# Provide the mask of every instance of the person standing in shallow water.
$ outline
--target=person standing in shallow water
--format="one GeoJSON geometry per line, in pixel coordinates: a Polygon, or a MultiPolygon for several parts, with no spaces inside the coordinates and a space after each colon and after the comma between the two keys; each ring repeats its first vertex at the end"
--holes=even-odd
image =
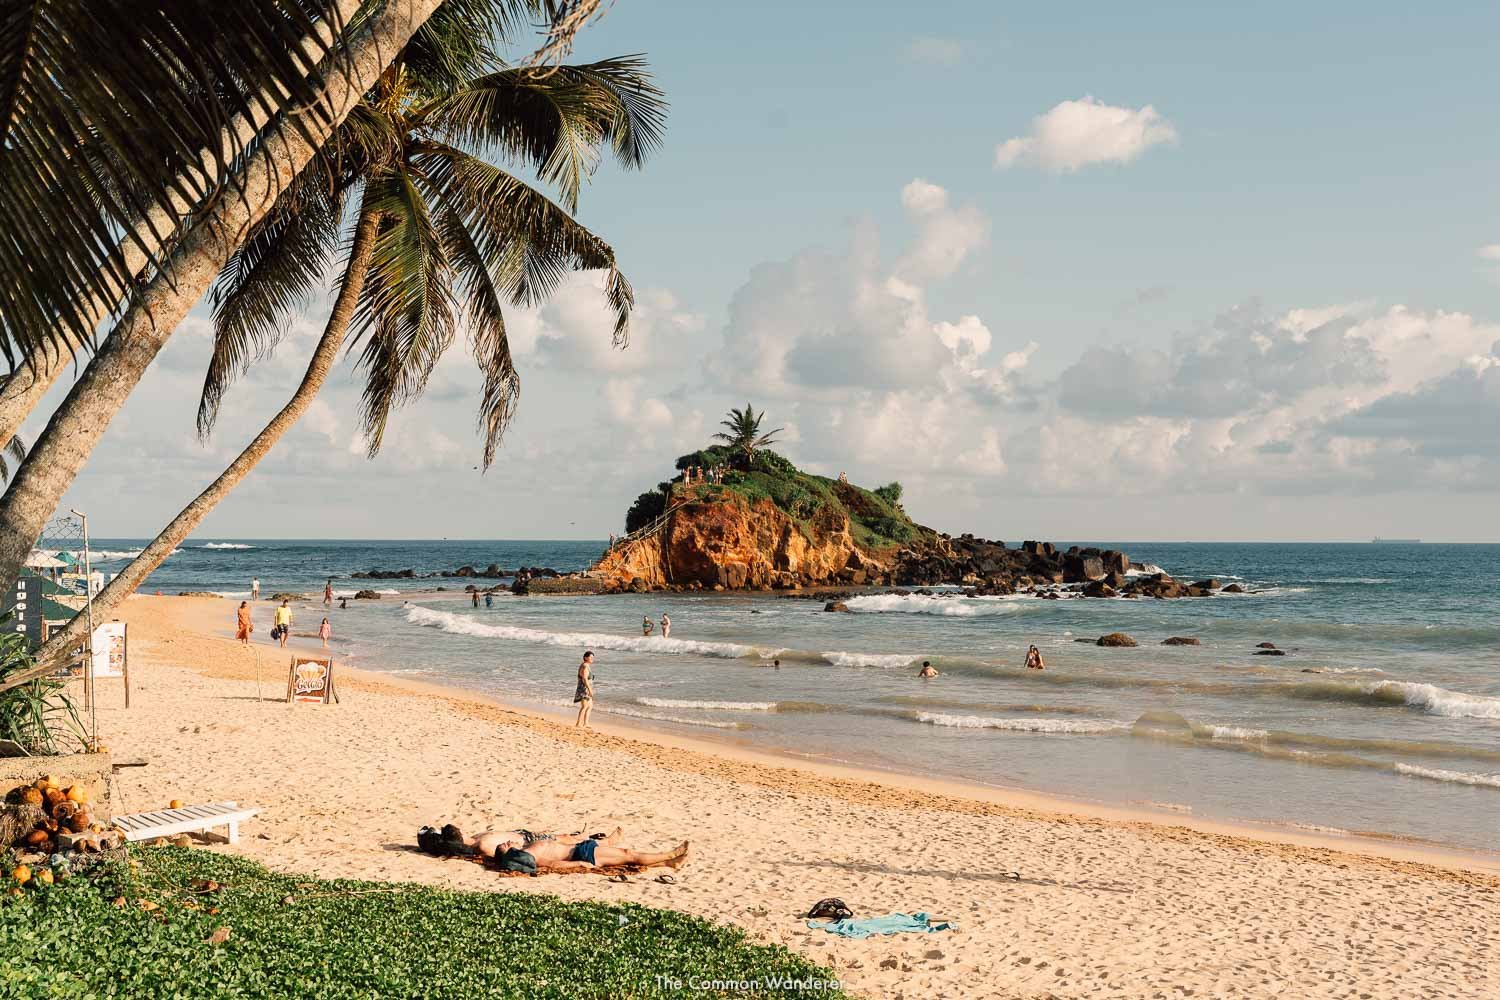
{"type": "Polygon", "coordinates": [[[333,599],[333,590],[331,584],[331,579],[329,579],[325,585],[324,594],[324,602],[325,606],[331,606],[333,599]]]}
{"type": "Polygon", "coordinates": [[[1037,645],[1031,645],[1028,650],[1025,661],[1025,667],[1029,669],[1041,670],[1044,669],[1044,662],[1037,645]]]}
{"type": "Polygon", "coordinates": [[[648,615],[643,617],[642,630],[643,636],[650,636],[652,633],[654,628],[654,624],[648,615]]]}
{"type": "Polygon", "coordinates": [[[660,624],[661,630],[661,634],[664,639],[670,637],[671,627],[671,620],[667,614],[663,613],[660,624]]]}
{"type": "Polygon", "coordinates": [[[485,607],[490,609],[493,605],[493,594],[487,591],[484,598],[485,607]]]}
{"type": "Polygon", "coordinates": [[[322,647],[326,649],[328,645],[331,634],[331,626],[328,618],[324,617],[319,628],[318,634],[322,642],[322,647]]]}
{"type": "Polygon", "coordinates": [[[275,611],[275,624],[279,634],[278,638],[281,647],[285,647],[289,637],[292,620],[292,613],[287,599],[283,599],[281,604],[275,611]]]}
{"type": "Polygon", "coordinates": [[[258,600],[260,597],[260,582],[258,578],[253,578],[252,580],[250,600],[258,600]]]}
{"type": "Polygon", "coordinates": [[[477,589],[472,591],[471,590],[472,606],[476,609],[479,605],[479,595],[477,589]]]}
{"type": "Polygon", "coordinates": [[[593,677],[591,669],[594,657],[593,651],[586,651],[577,672],[577,684],[574,701],[579,707],[575,727],[587,728],[594,697],[593,677]]]}

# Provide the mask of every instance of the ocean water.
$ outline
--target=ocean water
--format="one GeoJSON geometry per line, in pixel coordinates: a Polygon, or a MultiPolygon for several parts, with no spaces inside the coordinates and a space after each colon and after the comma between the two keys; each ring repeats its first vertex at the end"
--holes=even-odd
{"type": "MultiPolygon", "coordinates": [[[[360,581],[347,578],[354,569],[451,569],[466,563],[581,568],[602,549],[602,542],[326,542],[193,539],[148,580],[146,591],[210,590],[241,597],[258,574],[264,595],[283,589],[314,592],[330,575],[341,593],[366,586],[391,593],[331,614],[337,651],[355,665],[465,686],[520,703],[567,708],[582,649],[596,651],[597,715],[801,755],[1113,802],[1150,803],[1179,813],[1386,834],[1494,851],[1500,831],[1500,545],[1108,543],[1182,578],[1241,582],[1251,593],[1175,601],[993,599],[878,595],[851,599],[852,615],[823,613],[820,603],[762,595],[625,595],[602,597],[496,597],[493,607],[472,608],[463,594],[423,595],[406,604],[400,593],[443,585],[460,589],[466,580],[360,581]],[[1074,641],[1114,631],[1130,632],[1140,647],[1110,650],[1074,641]],[[666,612],[673,620],[672,638],[641,637],[640,619],[666,612]],[[1021,667],[1028,643],[1041,647],[1048,667],[1039,673],[1021,667]],[[1252,655],[1263,640],[1288,651],[1282,658],[1252,655]],[[924,658],[943,674],[925,682],[914,677],[924,658]],[[1162,647],[1173,635],[1199,637],[1202,646],[1162,647]]],[[[298,610],[298,631],[312,631],[325,610],[314,602],[298,610]]],[[[108,540],[100,548],[117,556],[140,548],[140,541],[108,540]]]]}

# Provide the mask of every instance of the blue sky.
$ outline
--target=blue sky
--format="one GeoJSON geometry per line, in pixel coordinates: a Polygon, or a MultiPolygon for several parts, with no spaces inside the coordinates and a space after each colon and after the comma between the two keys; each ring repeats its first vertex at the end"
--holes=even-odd
{"type": "MultiPolygon", "coordinates": [[[[205,526],[205,535],[603,537],[680,452],[702,441],[726,406],[750,398],[789,430],[786,453],[809,467],[866,481],[902,479],[913,514],[940,528],[1004,537],[1307,539],[1403,535],[1500,540],[1492,515],[1500,480],[1494,436],[1463,431],[1500,419],[1500,248],[1500,141],[1494,128],[1500,7],[1266,4],[1231,9],[1199,4],[699,4],[621,0],[583,36],[576,59],[645,51],[673,105],[665,148],[640,174],[605,165],[583,199],[580,218],[612,242],[643,300],[631,351],[610,355],[606,320],[586,280],[513,323],[523,378],[522,409],[494,471],[478,475],[469,365],[457,351],[376,462],[355,455],[352,389],[332,384],[319,410],[205,526]],[[452,514],[442,530],[410,522],[413,501],[452,514]],[[330,495],[358,498],[333,510],[306,501],[330,495]]],[[[191,436],[192,403],[209,342],[201,313],[185,324],[68,499],[95,508],[128,490],[115,534],[151,533],[208,481],[292,389],[327,304],[316,303],[282,351],[241,385],[220,434],[205,446],[191,436]]]]}

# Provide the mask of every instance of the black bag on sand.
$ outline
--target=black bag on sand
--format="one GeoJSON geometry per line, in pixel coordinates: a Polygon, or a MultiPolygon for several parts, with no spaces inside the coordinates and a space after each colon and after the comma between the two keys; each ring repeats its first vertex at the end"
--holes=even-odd
{"type": "Polygon", "coordinates": [[[825,898],[814,904],[807,914],[808,918],[833,920],[853,918],[852,912],[842,900],[835,898],[825,898]]]}

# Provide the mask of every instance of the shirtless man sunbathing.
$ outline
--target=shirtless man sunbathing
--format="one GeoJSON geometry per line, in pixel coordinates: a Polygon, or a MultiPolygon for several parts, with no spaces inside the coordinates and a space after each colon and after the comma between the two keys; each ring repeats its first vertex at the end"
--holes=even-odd
{"type": "Polygon", "coordinates": [[[424,827],[418,836],[419,847],[425,852],[442,856],[474,856],[494,858],[503,870],[527,872],[537,871],[572,872],[619,865],[662,866],[677,868],[688,859],[689,844],[685,841],[671,851],[645,852],[616,846],[623,832],[618,827],[610,833],[586,837],[578,834],[556,835],[520,829],[501,831],[491,830],[469,837],[450,823],[439,830],[424,827]]]}
{"type": "Polygon", "coordinates": [[[676,869],[687,861],[690,845],[686,840],[672,850],[659,852],[644,852],[612,845],[611,840],[619,833],[618,829],[610,837],[602,840],[586,839],[569,843],[567,838],[535,840],[529,842],[511,841],[499,844],[495,849],[494,857],[501,868],[508,871],[566,873],[592,870],[598,868],[627,865],[646,867],[664,866],[676,869]]]}

